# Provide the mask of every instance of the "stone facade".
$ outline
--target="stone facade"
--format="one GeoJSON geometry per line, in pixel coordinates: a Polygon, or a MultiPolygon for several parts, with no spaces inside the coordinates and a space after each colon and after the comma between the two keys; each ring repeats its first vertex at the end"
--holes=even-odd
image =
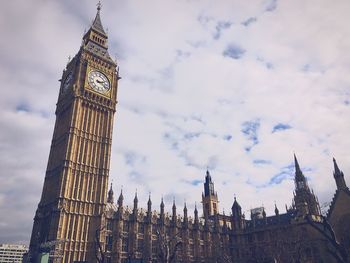
{"type": "Polygon", "coordinates": [[[101,225],[101,218],[106,206],[106,195],[108,188],[113,121],[116,108],[117,84],[119,78],[116,63],[109,57],[107,42],[108,38],[101,24],[99,7],[96,17],[91,27],[85,34],[78,54],[68,63],[66,68],[63,72],[56,111],[56,120],[42,194],[35,216],[30,245],[29,258],[35,262],[45,250],[56,251],[55,256],[60,256],[63,262],[84,261],[94,262],[95,258],[94,250],[95,244],[95,235],[101,225]]]}
{"type": "MultiPolygon", "coordinates": [[[[306,177],[302,173],[296,158],[295,159],[295,195],[291,206],[286,208],[286,213],[280,213],[276,206],[274,216],[267,216],[263,207],[260,214],[253,210],[248,221],[235,197],[230,216],[217,213],[210,214],[206,209],[211,207],[203,203],[204,218],[200,218],[196,207],[192,218],[188,217],[186,203],[182,216],[178,215],[174,202],[171,215],[164,212],[164,204],[162,200],[159,212],[152,210],[152,203],[150,198],[146,209],[139,209],[137,195],[134,199],[133,209],[123,206],[123,193],[121,193],[116,204],[114,202],[114,195],[112,186],[108,193],[108,202],[105,217],[105,250],[106,262],[163,262],[159,256],[163,251],[161,239],[169,240],[170,255],[174,252],[174,262],[236,262],[240,263],[253,262],[318,262],[338,262],[328,251],[336,251],[329,240],[312,225],[310,221],[321,226],[324,219],[321,215],[319,204],[317,198],[309,187],[306,177]],[[175,250],[175,246],[179,241],[180,245],[175,250]]],[[[333,216],[341,221],[336,220],[333,226],[336,229],[340,228],[339,237],[343,235],[346,240],[339,239],[348,249],[349,225],[349,200],[335,201],[332,214],[337,211],[346,217],[333,216]]],[[[214,184],[211,179],[210,174],[207,170],[203,196],[214,194],[216,203],[218,195],[214,190],[214,184]],[[210,183],[212,192],[206,191],[208,183],[210,183]]],[[[331,217],[330,222],[334,221],[331,217]]]]}
{"type": "MultiPolygon", "coordinates": [[[[50,255],[50,261],[65,262],[166,262],[236,262],[240,263],[251,262],[336,262],[334,255],[338,252],[324,233],[314,227],[327,221],[321,215],[318,201],[301,170],[295,156],[295,191],[292,205],[286,209],[286,213],[280,213],[276,206],[274,216],[267,216],[263,208],[251,211],[250,219],[246,219],[241,207],[235,197],[230,215],[219,214],[218,199],[209,170],[206,174],[202,199],[204,217],[199,217],[197,207],[192,218],[188,215],[186,205],[181,216],[178,213],[174,202],[171,214],[167,214],[162,200],[159,212],[153,210],[150,198],[147,204],[147,209],[140,209],[137,194],[132,209],[124,206],[122,192],[115,204],[113,189],[108,187],[113,119],[116,108],[117,88],[119,76],[117,65],[109,56],[107,43],[108,37],[102,26],[100,18],[100,5],[97,14],[91,27],[84,36],[79,52],[67,65],[62,77],[56,113],[56,120],[49,159],[41,199],[35,214],[29,252],[27,257],[29,262],[37,262],[42,259],[42,255],[50,255]]],[[[350,195],[342,173],[334,160],[337,190],[327,218],[339,239],[349,252],[350,195]]]]}

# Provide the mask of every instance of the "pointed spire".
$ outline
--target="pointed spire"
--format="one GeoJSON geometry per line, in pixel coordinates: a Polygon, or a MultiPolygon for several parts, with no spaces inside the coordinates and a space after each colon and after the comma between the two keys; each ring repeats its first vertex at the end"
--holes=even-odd
{"type": "Polygon", "coordinates": [[[344,190],[348,189],[348,188],[345,181],[344,177],[344,173],[340,170],[335,159],[333,157],[334,169],[333,175],[336,182],[337,188],[339,190],[344,190]]]}
{"type": "Polygon", "coordinates": [[[176,215],[176,210],[175,197],[173,199],[173,207],[172,205],[173,215],[175,213],[176,215]]]}
{"type": "Polygon", "coordinates": [[[278,216],[279,215],[279,211],[275,202],[275,215],[278,216]]]}
{"type": "Polygon", "coordinates": [[[99,1],[97,5],[97,13],[92,25],[92,28],[96,30],[104,35],[106,35],[106,33],[103,28],[100,16],[100,11],[102,7],[102,5],[100,1],[99,1]]]}
{"type": "Polygon", "coordinates": [[[214,182],[213,184],[212,179],[210,173],[207,168],[205,179],[204,188],[204,196],[213,196],[215,195],[214,186],[214,182]]]}
{"type": "Polygon", "coordinates": [[[300,168],[296,155],[294,154],[295,171],[296,179],[296,180],[301,179],[304,177],[304,176],[300,168]]]}
{"type": "Polygon", "coordinates": [[[111,182],[110,188],[108,192],[108,196],[107,201],[109,203],[114,203],[114,193],[112,188],[112,184],[111,182]]]}
{"type": "Polygon", "coordinates": [[[138,205],[138,199],[137,195],[137,191],[136,189],[134,200],[134,209],[137,209],[138,205]]]}
{"type": "Polygon", "coordinates": [[[165,205],[164,204],[163,197],[161,198],[160,211],[163,216],[164,214],[164,209],[165,205]]]}
{"type": "Polygon", "coordinates": [[[148,211],[151,211],[152,202],[151,201],[151,193],[149,193],[149,198],[147,203],[148,209],[148,211]]]}
{"type": "Polygon", "coordinates": [[[122,187],[121,190],[118,200],[118,206],[121,207],[123,206],[123,202],[124,198],[123,196],[122,187]]]}
{"type": "Polygon", "coordinates": [[[296,191],[302,189],[307,190],[309,191],[306,177],[304,175],[301,170],[297,159],[295,154],[294,153],[295,171],[295,180],[294,178],[295,183],[296,191]]]}
{"type": "Polygon", "coordinates": [[[187,217],[187,209],[186,202],[184,202],[184,213],[187,217]]]}

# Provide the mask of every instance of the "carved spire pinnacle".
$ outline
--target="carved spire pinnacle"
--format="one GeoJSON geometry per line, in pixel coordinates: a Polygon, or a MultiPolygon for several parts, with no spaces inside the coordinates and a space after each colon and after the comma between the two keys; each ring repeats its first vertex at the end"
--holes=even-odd
{"type": "Polygon", "coordinates": [[[275,202],[275,215],[278,216],[279,215],[279,211],[275,202]]]}
{"type": "Polygon", "coordinates": [[[296,155],[294,154],[295,172],[295,180],[294,178],[296,188],[297,190],[304,189],[308,189],[307,179],[306,178],[302,172],[299,165],[296,155]]]}
{"type": "Polygon", "coordinates": [[[137,209],[138,205],[138,199],[137,195],[137,191],[136,189],[134,200],[134,209],[137,209]]]}
{"type": "Polygon", "coordinates": [[[112,184],[111,182],[110,188],[108,192],[108,196],[107,201],[109,203],[114,203],[114,193],[112,188],[112,184]]]}
{"type": "Polygon", "coordinates": [[[151,210],[152,203],[151,200],[151,193],[149,193],[149,198],[147,203],[148,207],[148,210],[151,210]]]}
{"type": "Polygon", "coordinates": [[[300,168],[296,155],[294,153],[294,156],[295,170],[296,180],[303,179],[304,177],[304,176],[300,168]]]}
{"type": "Polygon", "coordinates": [[[335,159],[333,157],[334,169],[333,175],[336,182],[337,188],[339,190],[344,190],[348,189],[348,188],[345,181],[344,177],[344,173],[340,170],[335,159]]]}
{"type": "Polygon", "coordinates": [[[92,25],[92,28],[98,31],[98,32],[104,34],[102,35],[107,35],[102,25],[101,19],[100,16],[100,11],[102,7],[102,5],[100,1],[97,4],[97,13],[92,25]]]}
{"type": "Polygon", "coordinates": [[[122,187],[121,190],[118,200],[118,206],[121,207],[123,206],[123,202],[124,198],[123,196],[122,187]]]}

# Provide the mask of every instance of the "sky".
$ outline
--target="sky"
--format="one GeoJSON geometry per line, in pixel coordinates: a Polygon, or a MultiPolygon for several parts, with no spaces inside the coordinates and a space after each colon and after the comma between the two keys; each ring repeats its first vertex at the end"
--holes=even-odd
{"type": "MultiPolygon", "coordinates": [[[[126,205],[131,206],[136,190],[139,198],[139,206],[145,207],[150,192],[154,209],[159,210],[160,199],[164,198],[165,210],[170,212],[174,197],[180,214],[185,201],[191,215],[196,203],[201,214],[201,196],[206,169],[210,171],[219,199],[219,210],[229,215],[235,194],[248,218],[250,208],[264,206],[268,215],[273,214],[275,202],[281,213],[291,204],[294,186],[293,153],[297,155],[301,167],[321,204],[330,202],[335,192],[332,157],[336,158],[340,169],[344,171],[346,181],[350,184],[350,73],[350,31],[349,22],[350,0],[329,1],[325,0],[219,0],[147,0],[103,0],[101,17],[104,28],[108,30],[110,55],[117,60],[122,78],[119,82],[117,108],[114,125],[110,177],[117,198],[122,187],[126,205]]],[[[70,56],[78,52],[84,31],[89,28],[96,13],[96,1],[11,0],[1,2],[0,19],[0,171],[0,243],[28,243],[35,211],[40,198],[55,120],[55,109],[60,85],[59,80],[70,56]]]]}

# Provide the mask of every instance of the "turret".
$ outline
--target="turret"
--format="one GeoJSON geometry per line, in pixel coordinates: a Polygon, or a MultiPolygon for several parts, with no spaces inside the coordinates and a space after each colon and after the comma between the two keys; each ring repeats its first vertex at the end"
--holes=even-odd
{"type": "Polygon", "coordinates": [[[344,173],[340,170],[335,159],[333,157],[334,169],[333,175],[336,182],[337,190],[349,190],[349,189],[346,184],[344,177],[344,173]]]}
{"type": "Polygon", "coordinates": [[[203,210],[204,216],[205,218],[209,218],[209,217],[217,214],[218,212],[218,203],[219,203],[218,199],[217,194],[214,189],[214,184],[210,173],[207,169],[206,173],[204,187],[204,192],[202,195],[203,210]]]}
{"type": "Polygon", "coordinates": [[[294,153],[295,171],[295,190],[294,201],[298,216],[303,217],[306,215],[305,213],[313,215],[320,215],[320,211],[319,204],[316,197],[313,192],[310,189],[306,178],[302,172],[295,154],[294,153]]]}
{"type": "Polygon", "coordinates": [[[244,222],[242,215],[242,211],[241,207],[237,201],[236,196],[234,198],[234,202],[231,209],[232,211],[232,229],[235,230],[242,229],[243,227],[243,220],[244,222]]]}

